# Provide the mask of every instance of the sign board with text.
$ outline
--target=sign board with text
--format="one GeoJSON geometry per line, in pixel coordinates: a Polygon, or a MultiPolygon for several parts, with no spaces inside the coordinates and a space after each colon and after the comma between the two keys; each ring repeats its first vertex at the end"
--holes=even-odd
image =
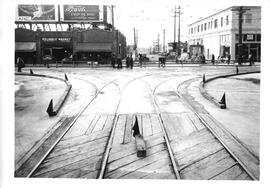
{"type": "Polygon", "coordinates": [[[64,5],[63,4],[61,14],[62,12],[62,16],[61,20],[65,22],[98,22],[103,21],[103,7],[98,5],[64,5]]]}
{"type": "Polygon", "coordinates": [[[47,5],[25,4],[21,4],[17,6],[16,11],[16,21],[27,22],[51,22],[58,21],[58,16],[57,18],[58,10],[56,6],[57,5],[47,5]]]}

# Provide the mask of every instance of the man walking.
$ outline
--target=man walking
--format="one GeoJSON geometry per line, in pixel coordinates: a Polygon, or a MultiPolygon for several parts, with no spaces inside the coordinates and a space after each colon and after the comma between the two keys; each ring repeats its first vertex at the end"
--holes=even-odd
{"type": "Polygon", "coordinates": [[[25,65],[25,64],[22,58],[20,57],[18,57],[16,63],[18,68],[18,72],[21,72],[21,69],[26,66],[25,65]]]}
{"type": "Polygon", "coordinates": [[[250,51],[248,58],[250,66],[252,66],[254,64],[253,57],[252,53],[250,51]]]}

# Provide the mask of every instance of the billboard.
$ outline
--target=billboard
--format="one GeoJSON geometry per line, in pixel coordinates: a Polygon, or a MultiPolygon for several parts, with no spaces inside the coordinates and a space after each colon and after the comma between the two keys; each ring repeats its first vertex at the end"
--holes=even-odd
{"type": "Polygon", "coordinates": [[[55,5],[41,5],[31,4],[33,5],[20,4],[22,5],[18,5],[16,11],[16,21],[20,21],[27,22],[27,21],[32,22],[43,22],[54,21],[58,21],[57,12],[58,9],[57,9],[55,5]]]}
{"type": "Polygon", "coordinates": [[[103,21],[103,10],[102,6],[96,5],[63,5],[62,10],[62,21],[71,22],[77,22],[75,21],[82,22],[88,22],[99,21],[103,21]]]}

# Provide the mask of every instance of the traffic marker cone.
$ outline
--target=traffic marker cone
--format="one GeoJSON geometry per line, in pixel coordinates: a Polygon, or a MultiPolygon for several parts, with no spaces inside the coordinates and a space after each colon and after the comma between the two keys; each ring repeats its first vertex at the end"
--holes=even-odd
{"type": "Polygon", "coordinates": [[[205,74],[203,74],[203,83],[205,83],[205,74]]]}
{"type": "Polygon", "coordinates": [[[239,72],[238,66],[236,66],[236,74],[240,73],[239,72]]]}
{"type": "Polygon", "coordinates": [[[226,104],[225,91],[219,103],[221,104],[221,108],[224,109],[226,109],[226,104]]]}
{"type": "Polygon", "coordinates": [[[138,123],[137,116],[135,116],[135,122],[133,128],[132,128],[134,132],[133,133],[134,138],[135,136],[140,134],[139,126],[138,123]]]}
{"type": "Polygon", "coordinates": [[[51,99],[51,100],[48,107],[46,112],[47,112],[49,116],[53,116],[56,115],[56,112],[53,111],[53,99],[51,99]]]}
{"type": "Polygon", "coordinates": [[[32,70],[33,69],[30,69],[30,73],[31,75],[34,74],[32,70]]]}
{"type": "Polygon", "coordinates": [[[68,80],[67,75],[65,73],[65,80],[69,81],[68,80]]]}

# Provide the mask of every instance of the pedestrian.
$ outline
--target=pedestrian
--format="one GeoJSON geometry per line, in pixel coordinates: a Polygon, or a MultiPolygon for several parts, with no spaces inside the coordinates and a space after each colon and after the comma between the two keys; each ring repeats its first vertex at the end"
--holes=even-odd
{"type": "Polygon", "coordinates": [[[129,68],[130,64],[130,59],[128,55],[126,58],[126,68],[129,68]]]}
{"type": "Polygon", "coordinates": [[[205,58],[204,54],[202,54],[201,59],[202,64],[205,64],[205,58]]]}
{"type": "Polygon", "coordinates": [[[133,65],[134,61],[133,60],[132,55],[130,55],[130,68],[133,69],[133,65]]]}
{"type": "Polygon", "coordinates": [[[231,55],[229,54],[228,53],[227,60],[228,66],[230,63],[231,55]]]}
{"type": "Polygon", "coordinates": [[[253,56],[251,52],[250,51],[248,58],[250,67],[251,66],[254,64],[253,60],[253,56]]]}
{"type": "Polygon", "coordinates": [[[22,58],[20,57],[18,57],[16,63],[17,63],[18,71],[19,72],[21,72],[21,69],[25,67],[25,64],[22,58]]]}
{"type": "Polygon", "coordinates": [[[142,67],[142,56],[143,55],[139,54],[139,62],[141,69],[142,67]]]}
{"type": "Polygon", "coordinates": [[[116,62],[115,56],[113,53],[111,57],[112,68],[115,68],[115,62],[116,64],[115,60],[116,62]]]}
{"type": "Polygon", "coordinates": [[[212,56],[211,63],[214,64],[215,64],[215,57],[213,53],[212,56]]]}

